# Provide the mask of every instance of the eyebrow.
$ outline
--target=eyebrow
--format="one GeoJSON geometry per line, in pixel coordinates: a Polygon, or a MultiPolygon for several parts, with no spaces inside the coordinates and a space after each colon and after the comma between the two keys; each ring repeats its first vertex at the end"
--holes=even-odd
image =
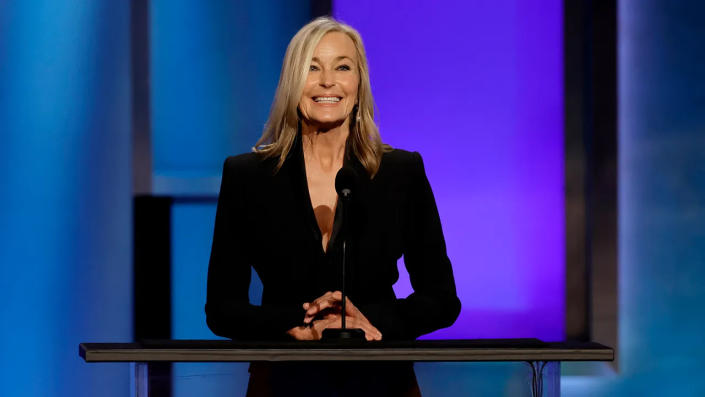
{"type": "MultiPolygon", "coordinates": [[[[344,55],[343,55],[335,58],[334,61],[338,61],[346,58],[352,62],[354,62],[354,60],[348,56],[344,55]]],[[[321,63],[320,59],[316,57],[313,57],[312,60],[313,61],[320,63],[321,63]]]]}

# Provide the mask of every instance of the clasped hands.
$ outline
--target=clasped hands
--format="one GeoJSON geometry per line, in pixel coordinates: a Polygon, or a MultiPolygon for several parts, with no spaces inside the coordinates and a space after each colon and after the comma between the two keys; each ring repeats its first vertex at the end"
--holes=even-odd
{"type": "MultiPolygon", "coordinates": [[[[340,291],[330,292],[330,291],[311,302],[307,302],[302,305],[305,312],[303,321],[305,325],[295,327],[286,332],[297,340],[317,340],[321,339],[323,330],[327,328],[342,328],[342,294],[340,291]]],[[[359,328],[364,331],[366,340],[370,341],[383,339],[380,331],[372,325],[369,321],[355,305],[346,297],[346,328],[359,328]]]]}

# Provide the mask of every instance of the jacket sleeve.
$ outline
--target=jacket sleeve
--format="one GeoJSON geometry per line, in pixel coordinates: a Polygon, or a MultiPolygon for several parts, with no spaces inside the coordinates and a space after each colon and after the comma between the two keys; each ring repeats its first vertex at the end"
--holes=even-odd
{"type": "Polygon", "coordinates": [[[225,162],[217,208],[213,240],[208,273],[207,298],[205,309],[207,324],[216,335],[241,340],[262,340],[287,338],[286,331],[302,323],[304,312],[299,304],[273,304],[257,306],[249,303],[249,286],[251,277],[252,253],[252,245],[248,243],[248,209],[244,199],[244,188],[246,184],[247,163],[231,156],[225,162]]]}
{"type": "Polygon", "coordinates": [[[460,313],[460,302],[457,296],[451,263],[447,255],[440,219],[431,187],[426,176],[421,156],[414,151],[409,190],[410,198],[405,212],[404,227],[404,260],[414,292],[406,298],[398,299],[393,302],[362,305],[360,309],[370,322],[382,332],[384,339],[414,339],[424,334],[452,325],[460,313]]]}

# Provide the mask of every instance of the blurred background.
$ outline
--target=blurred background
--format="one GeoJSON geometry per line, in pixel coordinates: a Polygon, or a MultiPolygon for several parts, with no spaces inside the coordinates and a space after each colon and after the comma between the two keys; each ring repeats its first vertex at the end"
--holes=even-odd
{"type": "MultiPolygon", "coordinates": [[[[592,340],[616,347],[616,363],[562,364],[561,388],[564,395],[702,395],[705,310],[705,60],[705,5],[700,2],[554,0],[390,1],[352,0],[262,1],[97,1],[0,0],[0,396],[122,396],[130,392],[128,364],[86,364],[78,355],[79,342],[122,342],[145,338],[213,339],[204,321],[205,283],[222,164],[226,156],[249,151],[263,130],[287,43],[298,29],[317,15],[332,15],[358,29],[365,41],[381,136],[393,146],[421,152],[438,205],[463,307],[455,325],[424,337],[433,339],[534,337],[544,340],[592,340]]],[[[523,364],[416,364],[423,395],[519,395],[526,392],[523,364]]],[[[176,364],[169,368],[172,396],[237,395],[247,388],[246,364],[176,364]]],[[[397,296],[406,296],[411,290],[401,259],[397,296]]],[[[251,301],[260,300],[261,284],[253,273],[251,301]]]]}

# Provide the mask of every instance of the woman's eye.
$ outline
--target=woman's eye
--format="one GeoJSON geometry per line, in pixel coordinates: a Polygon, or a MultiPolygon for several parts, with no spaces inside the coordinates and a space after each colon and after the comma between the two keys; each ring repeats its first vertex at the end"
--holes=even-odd
{"type": "Polygon", "coordinates": [[[339,67],[338,65],[338,70],[343,70],[347,71],[351,70],[350,66],[348,65],[340,65],[339,67]]]}
{"type": "Polygon", "coordinates": [[[309,69],[311,71],[317,71],[318,69],[318,67],[314,65],[311,65],[309,69]]]}

